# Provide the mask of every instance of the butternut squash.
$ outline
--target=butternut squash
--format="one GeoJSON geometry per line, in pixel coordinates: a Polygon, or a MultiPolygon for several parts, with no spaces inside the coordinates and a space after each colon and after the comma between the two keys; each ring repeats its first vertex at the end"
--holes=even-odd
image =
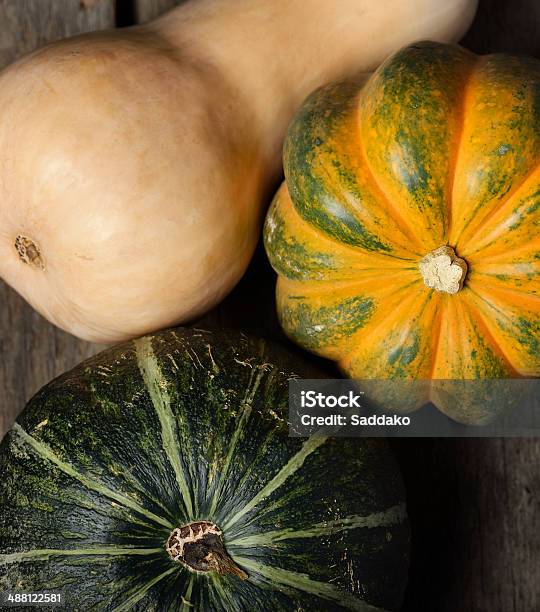
{"type": "Polygon", "coordinates": [[[84,339],[107,344],[195,318],[219,302],[243,275],[258,239],[265,200],[279,178],[282,141],[289,121],[307,93],[325,82],[375,67],[386,55],[413,40],[426,37],[442,41],[457,40],[469,26],[477,0],[335,0],[204,0],[188,2],[149,24],[123,30],[88,34],[53,44],[24,58],[0,74],[0,275],[50,321],[84,339]]]}

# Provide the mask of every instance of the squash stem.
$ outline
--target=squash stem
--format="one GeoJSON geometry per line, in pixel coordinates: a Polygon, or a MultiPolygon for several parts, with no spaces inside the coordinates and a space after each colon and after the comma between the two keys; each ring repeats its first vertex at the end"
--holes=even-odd
{"type": "Polygon", "coordinates": [[[231,574],[238,576],[241,580],[246,580],[248,577],[247,573],[241,569],[224,550],[222,551],[216,550],[208,554],[208,561],[220,575],[231,574]]]}
{"type": "Polygon", "coordinates": [[[445,245],[433,250],[420,260],[419,266],[425,285],[430,288],[442,292],[452,294],[456,294],[463,288],[463,284],[468,270],[468,266],[465,260],[458,257],[452,247],[445,245]]]}
{"type": "Polygon", "coordinates": [[[167,542],[166,549],[173,561],[180,562],[192,571],[203,572],[216,571],[219,575],[233,574],[246,581],[248,574],[235,563],[226,551],[222,538],[222,532],[215,524],[208,521],[197,521],[182,526],[173,530],[167,542]]]}

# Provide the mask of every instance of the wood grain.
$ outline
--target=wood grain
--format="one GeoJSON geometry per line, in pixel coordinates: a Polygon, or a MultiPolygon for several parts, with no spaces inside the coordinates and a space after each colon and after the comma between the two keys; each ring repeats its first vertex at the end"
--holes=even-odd
{"type": "Polygon", "coordinates": [[[536,0],[480,0],[477,16],[462,43],[474,52],[483,54],[501,52],[515,54],[526,54],[540,58],[540,3],[536,0]]]}
{"type": "Polygon", "coordinates": [[[538,440],[502,439],[417,439],[393,442],[406,480],[409,512],[412,526],[413,550],[410,578],[403,612],[433,611],[438,612],[535,612],[540,610],[540,469],[540,444],[538,440]]]}
{"type": "MultiPolygon", "coordinates": [[[[394,440],[393,445],[402,467],[407,485],[414,544],[410,580],[404,611],[411,612],[535,612],[540,609],[540,440],[442,439],[394,440]]],[[[79,341],[52,327],[26,305],[22,299],[4,285],[0,285],[0,437],[27,400],[42,384],[96,351],[98,347],[79,341]]],[[[0,0],[0,66],[48,41],[77,32],[113,26],[114,21],[113,0],[94,0],[91,8],[82,9],[79,0],[0,0]]],[[[502,51],[540,56],[540,4],[535,0],[481,0],[478,16],[463,43],[473,50],[482,53],[502,51]]],[[[260,247],[244,279],[222,305],[200,321],[198,325],[240,327],[285,341],[277,323],[273,297],[275,278],[260,247]]],[[[179,2],[175,0],[117,0],[124,10],[122,24],[147,21],[179,2]]]]}
{"type": "Polygon", "coordinates": [[[55,377],[74,366],[83,359],[95,353],[102,348],[79,340],[53,327],[34,311],[13,291],[1,282],[0,290],[0,438],[7,431],[26,402],[39,388],[55,377]]]}
{"type": "Polygon", "coordinates": [[[134,16],[137,23],[144,23],[154,18],[186,0],[134,0],[134,16]]]}
{"type": "Polygon", "coordinates": [[[0,0],[0,68],[12,62],[20,56],[50,42],[83,32],[113,27],[115,17],[114,0],[0,0]]]}

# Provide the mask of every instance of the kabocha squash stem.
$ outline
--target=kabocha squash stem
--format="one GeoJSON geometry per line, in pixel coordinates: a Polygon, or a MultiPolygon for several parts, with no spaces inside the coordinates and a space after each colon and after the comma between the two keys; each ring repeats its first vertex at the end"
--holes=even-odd
{"type": "Polygon", "coordinates": [[[263,211],[281,171],[282,146],[288,123],[306,95],[325,82],[377,66],[390,52],[417,38],[435,36],[442,40],[458,39],[472,20],[477,0],[388,0],[382,4],[371,0],[198,0],[185,3],[151,23],[121,30],[88,34],[56,43],[24,58],[0,74],[0,161],[0,255],[0,275],[57,326],[90,341],[112,343],[196,318],[222,300],[244,273],[259,237],[263,211]]]}
{"type": "Polygon", "coordinates": [[[227,553],[222,538],[222,531],[213,523],[206,521],[196,521],[173,530],[167,542],[167,551],[173,560],[180,562],[192,571],[203,572],[216,571],[219,575],[233,574],[246,581],[248,574],[238,567],[227,553]]]}

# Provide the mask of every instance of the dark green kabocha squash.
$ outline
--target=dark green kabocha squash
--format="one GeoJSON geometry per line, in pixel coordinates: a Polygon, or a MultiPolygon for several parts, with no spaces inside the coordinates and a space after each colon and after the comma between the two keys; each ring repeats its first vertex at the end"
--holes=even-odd
{"type": "Polygon", "coordinates": [[[287,417],[288,380],[295,375],[310,376],[306,365],[280,348],[237,332],[178,329],[149,336],[105,351],[49,384],[33,398],[0,446],[0,591],[63,591],[66,610],[244,611],[356,610],[375,612],[398,609],[406,582],[409,538],[402,481],[390,452],[381,440],[306,438],[288,438],[287,417]]]}

